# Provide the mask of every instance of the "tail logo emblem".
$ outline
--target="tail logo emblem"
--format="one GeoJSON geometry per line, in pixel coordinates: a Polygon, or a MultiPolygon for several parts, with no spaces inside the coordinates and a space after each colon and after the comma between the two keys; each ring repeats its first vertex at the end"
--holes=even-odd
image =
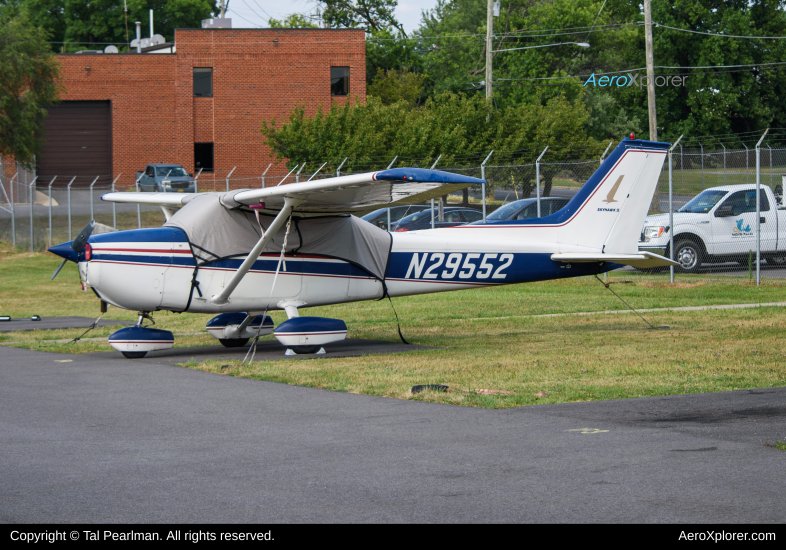
{"type": "Polygon", "coordinates": [[[610,203],[618,202],[614,198],[617,191],[625,175],[621,175],[617,180],[614,185],[611,189],[606,198],[603,202],[610,203]]]}

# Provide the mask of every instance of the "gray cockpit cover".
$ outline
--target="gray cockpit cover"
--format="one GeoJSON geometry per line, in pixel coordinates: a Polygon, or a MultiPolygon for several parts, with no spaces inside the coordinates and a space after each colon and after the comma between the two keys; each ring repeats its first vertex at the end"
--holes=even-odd
{"type": "MultiPolygon", "coordinates": [[[[344,215],[340,216],[305,218],[293,217],[286,243],[286,253],[322,255],[345,260],[360,266],[379,279],[383,280],[389,258],[392,239],[391,234],[357,217],[344,215]]],[[[165,223],[164,227],[177,227],[185,232],[191,244],[197,265],[203,265],[226,258],[247,255],[261,237],[260,228],[252,211],[224,206],[219,194],[205,194],[194,197],[165,223]]],[[[286,224],[274,237],[263,252],[273,252],[280,253],[286,231],[286,224]]],[[[266,230],[274,219],[273,215],[260,214],[260,223],[266,230]]]]}

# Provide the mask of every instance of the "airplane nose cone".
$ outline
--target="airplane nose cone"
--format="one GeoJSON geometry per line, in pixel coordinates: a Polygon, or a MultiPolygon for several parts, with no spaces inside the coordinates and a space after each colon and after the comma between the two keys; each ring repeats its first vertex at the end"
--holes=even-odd
{"type": "Polygon", "coordinates": [[[78,253],[72,249],[72,240],[52,247],[48,249],[48,251],[65,259],[73,262],[78,263],[78,253]]]}

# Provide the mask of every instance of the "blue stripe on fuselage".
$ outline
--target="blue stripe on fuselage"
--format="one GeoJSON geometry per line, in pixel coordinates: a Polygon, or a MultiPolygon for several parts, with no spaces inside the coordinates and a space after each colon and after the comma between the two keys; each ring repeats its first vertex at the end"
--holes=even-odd
{"type": "MultiPolygon", "coordinates": [[[[182,229],[166,227],[121,231],[91,236],[88,242],[98,244],[121,243],[163,243],[167,242],[180,243],[189,242],[182,229]]],[[[280,271],[305,275],[357,277],[366,278],[372,276],[361,267],[342,261],[333,261],[321,262],[306,258],[301,259],[296,256],[286,256],[286,271],[283,264],[280,271]]],[[[195,263],[192,254],[173,254],[163,250],[158,254],[124,253],[120,251],[105,252],[99,249],[94,251],[94,260],[101,261],[164,266],[169,265],[193,267],[195,263]]],[[[257,271],[275,272],[279,259],[278,254],[262,257],[256,261],[251,269],[257,271]]],[[[204,268],[235,270],[239,268],[245,258],[237,257],[207,264],[204,268]]]]}
{"type": "Polygon", "coordinates": [[[597,274],[622,267],[618,264],[608,263],[579,263],[571,264],[553,261],[548,253],[508,253],[426,252],[422,253],[402,252],[392,252],[385,278],[407,281],[495,285],[538,281],[597,274]]]}
{"type": "Polygon", "coordinates": [[[128,230],[99,234],[95,235],[91,235],[88,242],[93,243],[108,243],[149,242],[153,243],[170,242],[175,242],[180,243],[189,242],[185,232],[178,228],[166,227],[151,228],[128,230]]]}

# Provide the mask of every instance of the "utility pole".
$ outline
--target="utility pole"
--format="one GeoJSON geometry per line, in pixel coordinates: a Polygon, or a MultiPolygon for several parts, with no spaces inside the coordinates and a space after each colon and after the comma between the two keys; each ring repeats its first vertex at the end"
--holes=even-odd
{"type": "Polygon", "coordinates": [[[492,98],[492,57],[493,17],[493,0],[487,0],[487,18],[486,49],[485,83],[486,94],[486,98],[489,102],[492,98]]]}
{"type": "Polygon", "coordinates": [[[219,6],[220,12],[220,18],[225,18],[226,9],[227,5],[226,7],[227,2],[224,1],[226,0],[220,0],[219,6]]]}
{"type": "Polygon", "coordinates": [[[649,116],[649,139],[652,141],[657,141],[657,122],[654,75],[653,41],[652,36],[652,23],[651,0],[644,0],[645,22],[645,32],[646,68],[648,83],[647,88],[649,116]]]}

